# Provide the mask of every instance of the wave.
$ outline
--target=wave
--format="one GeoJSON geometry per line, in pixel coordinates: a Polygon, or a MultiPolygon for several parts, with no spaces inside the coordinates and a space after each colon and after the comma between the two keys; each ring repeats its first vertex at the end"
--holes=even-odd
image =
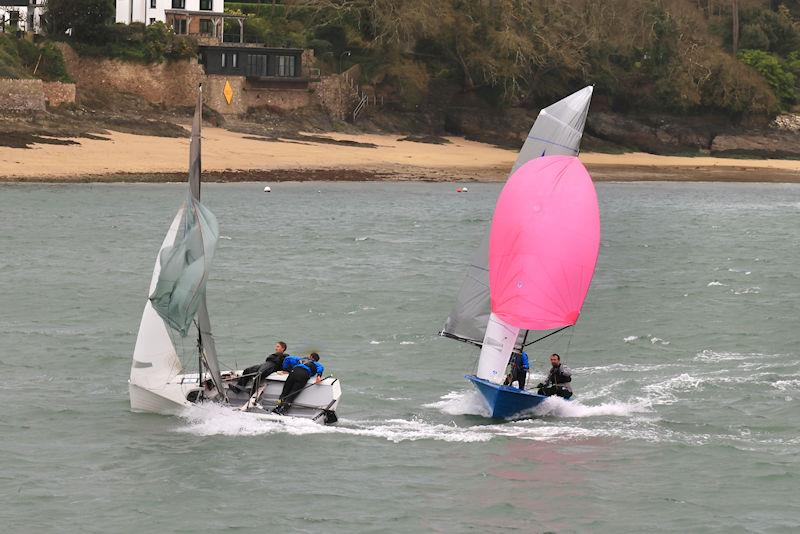
{"type": "MultiPolygon", "coordinates": [[[[576,399],[568,401],[558,397],[550,397],[528,414],[541,417],[578,418],[610,416],[630,416],[637,413],[650,412],[650,404],[646,401],[629,403],[625,402],[610,402],[592,406],[585,405],[576,399]]],[[[488,417],[489,413],[478,391],[467,390],[469,391],[453,391],[443,396],[440,401],[424,405],[424,407],[437,409],[446,415],[477,415],[488,417]]]]}
{"type": "Polygon", "coordinates": [[[256,416],[218,405],[206,404],[189,408],[181,417],[187,421],[186,425],[175,430],[179,432],[203,436],[221,435],[226,436],[260,436],[281,433],[293,435],[326,434],[338,434],[378,438],[397,443],[405,441],[432,440],[450,442],[486,442],[494,436],[480,427],[460,427],[452,424],[430,423],[420,419],[391,419],[384,421],[360,421],[341,419],[336,426],[326,426],[304,419],[267,415],[256,416]]]}

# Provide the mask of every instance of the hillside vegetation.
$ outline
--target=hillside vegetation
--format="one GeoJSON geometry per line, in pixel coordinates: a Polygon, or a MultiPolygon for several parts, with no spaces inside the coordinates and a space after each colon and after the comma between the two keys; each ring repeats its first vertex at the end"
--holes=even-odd
{"type": "Polygon", "coordinates": [[[674,113],[721,113],[734,117],[745,115],[773,115],[797,103],[800,68],[800,1],[753,0],[383,0],[286,0],[267,3],[226,3],[226,9],[247,15],[246,40],[277,46],[311,47],[328,70],[338,70],[356,63],[363,64],[365,80],[397,105],[409,109],[468,96],[490,105],[538,107],[586,84],[594,84],[608,107],[618,112],[655,111],[674,113]]]}

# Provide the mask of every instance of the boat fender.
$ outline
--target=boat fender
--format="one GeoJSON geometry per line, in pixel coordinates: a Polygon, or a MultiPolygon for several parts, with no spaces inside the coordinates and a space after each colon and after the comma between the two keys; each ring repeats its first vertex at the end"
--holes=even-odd
{"type": "Polygon", "coordinates": [[[266,193],[270,193],[271,191],[271,187],[267,186],[264,187],[264,192],[266,193]]]}

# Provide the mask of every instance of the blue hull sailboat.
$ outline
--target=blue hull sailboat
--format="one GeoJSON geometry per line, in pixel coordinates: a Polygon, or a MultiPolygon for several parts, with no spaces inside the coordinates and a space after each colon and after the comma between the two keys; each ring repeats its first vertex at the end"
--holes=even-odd
{"type": "Polygon", "coordinates": [[[490,418],[509,418],[530,412],[549,397],[526,390],[521,390],[516,387],[494,383],[473,375],[466,375],[465,378],[472,382],[481,395],[490,411],[490,418]]]}
{"type": "MultiPolygon", "coordinates": [[[[513,352],[521,352],[534,343],[573,325],[577,319],[594,267],[587,274],[585,265],[578,266],[585,271],[576,275],[582,289],[559,304],[563,315],[533,318],[525,316],[524,309],[540,309],[543,299],[565,300],[560,295],[546,287],[535,302],[536,296],[499,292],[497,297],[490,287],[490,277],[506,290],[517,288],[523,293],[530,289],[520,277],[527,269],[527,277],[542,267],[534,260],[537,243],[522,243],[522,247],[534,247],[530,250],[505,251],[498,248],[494,269],[490,265],[490,247],[508,240],[503,236],[525,234],[532,226],[534,239],[549,228],[559,231],[563,224],[573,227],[570,221],[549,221],[545,227],[532,223],[532,218],[540,213],[548,213],[547,187],[529,190],[531,184],[542,180],[542,176],[552,184],[558,184],[562,173],[574,167],[579,149],[593,88],[588,86],[541,110],[518,156],[501,198],[513,181],[515,185],[509,193],[509,199],[519,195],[524,201],[512,208],[498,206],[494,213],[499,214],[509,209],[520,210],[514,222],[519,228],[505,226],[496,230],[493,220],[491,236],[488,231],[468,268],[454,307],[439,335],[480,347],[481,352],[476,373],[466,377],[479,391],[491,417],[508,418],[529,412],[548,397],[506,385],[506,366],[513,352]],[[561,161],[530,167],[536,160],[547,160],[549,156],[572,156],[561,161]],[[534,341],[526,342],[528,333],[533,330],[546,333],[534,341]],[[500,308],[514,308],[511,315],[496,306],[502,301],[500,308]]],[[[570,186],[563,183],[562,197],[570,197],[570,186]]],[[[588,173],[575,182],[585,186],[588,173]]],[[[559,234],[571,240],[568,232],[559,234]]]]}

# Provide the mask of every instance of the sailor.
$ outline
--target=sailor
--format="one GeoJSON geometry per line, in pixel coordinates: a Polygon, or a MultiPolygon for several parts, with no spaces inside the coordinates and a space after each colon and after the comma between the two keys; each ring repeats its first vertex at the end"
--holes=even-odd
{"type": "Polygon", "coordinates": [[[571,377],[572,372],[569,368],[561,363],[560,356],[554,352],[550,357],[551,368],[545,382],[537,384],[538,394],[550,396],[555,395],[568,399],[572,396],[571,377]]]}
{"type": "Polygon", "coordinates": [[[527,353],[523,351],[524,352],[513,352],[509,363],[511,368],[504,385],[511,385],[514,381],[518,381],[518,386],[520,390],[524,390],[528,371],[529,369],[529,362],[527,353]]]}
{"type": "Polygon", "coordinates": [[[319,355],[315,352],[311,352],[307,358],[300,358],[293,356],[287,356],[284,360],[283,366],[284,370],[290,371],[280,395],[278,404],[272,412],[283,415],[288,411],[297,394],[304,388],[311,377],[317,375],[314,384],[320,384],[324,366],[319,363],[319,355]]]}
{"type": "Polygon", "coordinates": [[[278,341],[274,347],[275,352],[267,356],[264,363],[246,368],[243,372],[242,376],[238,379],[235,389],[243,388],[252,377],[254,380],[254,385],[274,372],[282,369],[286,356],[285,352],[287,348],[287,344],[283,341],[278,341]]]}

